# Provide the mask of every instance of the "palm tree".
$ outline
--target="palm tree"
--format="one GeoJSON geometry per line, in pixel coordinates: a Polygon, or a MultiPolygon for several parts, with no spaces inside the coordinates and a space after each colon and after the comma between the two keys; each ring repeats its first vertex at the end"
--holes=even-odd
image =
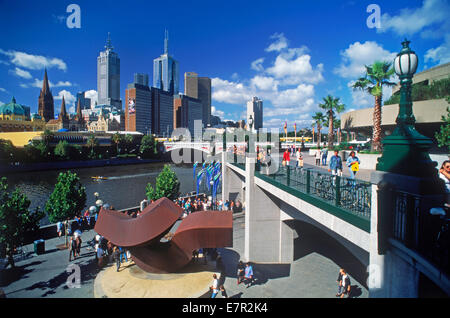
{"type": "Polygon", "coordinates": [[[118,155],[119,153],[119,144],[122,140],[122,135],[120,133],[116,132],[112,137],[112,141],[116,144],[116,149],[118,155]]]}
{"type": "Polygon", "coordinates": [[[340,104],[340,98],[334,98],[333,96],[329,95],[327,97],[323,98],[324,103],[323,104],[319,104],[319,107],[325,110],[328,116],[328,148],[331,148],[333,146],[334,132],[333,127],[334,129],[333,122],[335,119],[335,111],[336,113],[340,113],[345,110],[345,106],[344,104],[340,104]]]}
{"type": "Polygon", "coordinates": [[[390,62],[382,61],[384,62],[376,61],[371,66],[366,66],[366,72],[365,76],[358,79],[353,85],[353,89],[359,89],[367,92],[375,97],[375,104],[373,118],[373,126],[372,149],[374,151],[381,151],[381,122],[382,90],[383,86],[393,86],[396,84],[389,81],[394,72],[390,62]]]}
{"type": "Polygon", "coordinates": [[[133,136],[129,134],[128,134],[124,136],[124,141],[126,145],[127,154],[129,151],[129,146],[132,144],[133,140],[133,136]]]}
{"type": "Polygon", "coordinates": [[[94,134],[90,134],[87,140],[87,146],[91,148],[91,154],[92,156],[94,152],[93,149],[94,147],[98,145],[98,140],[96,139],[94,134]]]}
{"type": "Polygon", "coordinates": [[[318,133],[318,135],[317,146],[320,147],[321,137],[321,131],[323,124],[326,120],[326,118],[322,112],[316,112],[314,116],[312,117],[315,121],[317,127],[318,133]]]}

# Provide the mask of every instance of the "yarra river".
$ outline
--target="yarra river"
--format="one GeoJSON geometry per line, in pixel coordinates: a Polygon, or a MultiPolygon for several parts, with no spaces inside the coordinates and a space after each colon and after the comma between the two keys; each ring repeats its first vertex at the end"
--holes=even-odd
{"type": "MultiPolygon", "coordinates": [[[[145,189],[148,183],[151,183],[154,188],[157,176],[162,171],[164,164],[169,164],[171,168],[176,174],[180,182],[180,192],[183,194],[195,190],[195,185],[193,179],[193,174],[192,165],[176,165],[172,163],[150,163],[143,164],[89,168],[71,169],[72,172],[76,172],[79,177],[82,184],[86,189],[87,200],[86,203],[86,208],[95,204],[95,198],[94,193],[98,191],[100,199],[105,203],[108,203],[118,210],[138,206],[140,202],[145,198],[145,189]],[[93,176],[104,176],[109,178],[106,180],[96,181],[91,178],[93,176]]],[[[39,207],[43,210],[46,202],[53,190],[57,180],[58,174],[64,170],[49,171],[25,172],[8,174],[7,177],[10,191],[16,186],[25,194],[31,202],[30,209],[33,211],[35,207],[39,207]]],[[[42,226],[49,223],[47,216],[41,222],[42,226]]]]}

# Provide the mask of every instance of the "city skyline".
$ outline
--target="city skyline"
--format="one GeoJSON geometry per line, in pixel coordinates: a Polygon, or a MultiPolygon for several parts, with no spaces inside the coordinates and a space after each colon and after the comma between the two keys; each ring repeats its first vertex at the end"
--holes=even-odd
{"type": "MultiPolygon", "coordinates": [[[[373,107],[373,98],[362,93],[352,91],[349,85],[363,74],[364,64],[370,64],[376,59],[392,60],[399,50],[401,41],[407,36],[420,59],[418,72],[450,61],[449,1],[414,1],[378,2],[381,9],[381,29],[367,27],[369,1],[336,3],[325,1],[320,5],[290,1],[281,6],[271,2],[255,5],[256,2],[240,3],[237,11],[234,3],[205,5],[202,1],[192,5],[174,2],[179,10],[165,10],[159,3],[145,4],[141,3],[129,7],[105,7],[101,3],[77,2],[81,9],[81,29],[69,29],[66,25],[66,8],[69,3],[45,3],[30,10],[22,10],[23,3],[8,2],[0,4],[0,35],[4,40],[0,48],[0,103],[6,103],[14,96],[23,104],[29,106],[33,113],[37,112],[37,102],[46,65],[55,104],[55,116],[64,95],[68,112],[76,113],[76,93],[87,90],[87,98],[93,98],[97,90],[96,58],[103,49],[107,33],[111,31],[111,41],[121,60],[120,96],[124,101],[126,85],[132,81],[134,73],[146,73],[153,77],[153,59],[163,51],[164,29],[169,30],[171,39],[171,53],[180,65],[179,77],[186,72],[194,72],[212,78],[212,115],[220,116],[222,120],[240,120],[246,117],[246,102],[256,95],[264,101],[264,128],[281,127],[286,120],[290,131],[296,122],[297,128],[310,127],[311,117],[322,97],[331,94],[342,99],[347,110],[373,107]],[[106,16],[121,18],[134,17],[123,24],[116,25],[99,21],[107,21],[106,16]],[[143,18],[151,9],[162,13],[149,22],[143,18]],[[23,25],[13,23],[18,19],[28,21],[23,25]],[[8,25],[14,25],[14,32],[8,31],[8,25]],[[218,15],[214,9],[221,9],[218,15]]],[[[181,92],[184,84],[182,78],[178,78],[181,92]]],[[[385,100],[391,93],[386,91],[385,100]]]]}

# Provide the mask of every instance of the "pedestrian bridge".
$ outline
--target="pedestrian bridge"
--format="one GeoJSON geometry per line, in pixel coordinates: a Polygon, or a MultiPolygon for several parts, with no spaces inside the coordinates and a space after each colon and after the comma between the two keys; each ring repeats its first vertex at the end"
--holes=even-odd
{"type": "Polygon", "coordinates": [[[223,153],[222,178],[222,192],[224,200],[240,200],[245,205],[245,215],[244,260],[260,263],[290,263],[294,261],[294,244],[301,244],[302,233],[291,226],[296,221],[306,222],[329,235],[342,245],[367,269],[368,285],[371,295],[375,297],[418,297],[419,283],[419,276],[424,275],[446,293],[450,294],[450,285],[448,269],[448,251],[444,258],[439,253],[433,252],[435,245],[433,241],[437,233],[428,217],[430,208],[440,204],[437,196],[414,195],[418,190],[417,181],[413,178],[381,172],[373,172],[371,183],[340,177],[335,177],[328,173],[309,169],[297,169],[293,167],[279,167],[275,157],[273,164],[280,168],[273,171],[259,165],[255,158],[250,155],[239,157],[233,154],[223,153]],[[390,188],[382,184],[397,184],[397,188],[390,188]]]}

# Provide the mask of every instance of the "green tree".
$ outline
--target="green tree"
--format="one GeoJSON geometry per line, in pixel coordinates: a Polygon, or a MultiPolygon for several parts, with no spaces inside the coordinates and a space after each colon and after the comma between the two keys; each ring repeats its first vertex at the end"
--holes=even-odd
{"type": "Polygon", "coordinates": [[[130,151],[130,147],[132,146],[133,142],[133,136],[129,134],[127,134],[123,137],[124,145],[125,143],[126,152],[129,153],[130,151]]]}
{"type": "Polygon", "coordinates": [[[8,140],[0,139],[0,162],[8,163],[16,161],[15,160],[17,150],[14,146],[10,140],[8,140]]]}
{"type": "Polygon", "coordinates": [[[345,105],[340,103],[340,98],[336,98],[330,95],[326,96],[328,97],[323,98],[323,104],[319,104],[319,107],[325,110],[325,112],[328,116],[328,124],[325,126],[328,126],[328,148],[332,148],[333,147],[334,137],[334,127],[333,123],[336,119],[335,113],[340,113],[344,111],[345,107],[345,105]]]}
{"type": "Polygon", "coordinates": [[[26,196],[20,192],[17,188],[11,193],[8,192],[7,178],[3,177],[0,180],[0,243],[6,247],[8,260],[12,267],[15,266],[13,256],[15,249],[23,244],[25,236],[28,233],[38,230],[40,221],[45,214],[37,208],[32,214],[29,210],[30,202],[26,196]]]}
{"type": "Polygon", "coordinates": [[[70,145],[68,142],[64,140],[65,141],[59,141],[54,150],[54,155],[63,160],[65,160],[69,159],[70,151],[71,146],[70,145]]]}
{"type": "Polygon", "coordinates": [[[98,141],[94,134],[90,134],[87,140],[87,145],[91,150],[90,154],[90,158],[93,159],[95,157],[94,148],[94,147],[98,146],[98,141]]]}
{"type": "Polygon", "coordinates": [[[112,136],[112,140],[116,145],[116,154],[119,154],[119,144],[122,143],[123,140],[122,135],[118,132],[117,132],[112,136]]]}
{"type": "Polygon", "coordinates": [[[321,131],[323,124],[326,120],[326,118],[322,112],[315,112],[315,115],[312,117],[314,121],[315,119],[315,124],[317,128],[318,133],[317,146],[320,147],[321,137],[321,131]]]}
{"type": "MultiPolygon", "coordinates": [[[[448,106],[447,108],[447,112],[446,116],[442,116],[442,119],[444,123],[441,126],[439,131],[435,133],[435,137],[438,143],[439,148],[440,147],[447,147],[447,148],[450,153],[450,109],[448,106]]],[[[450,97],[447,97],[447,100],[450,104],[450,97]]]]}
{"type": "Polygon", "coordinates": [[[143,158],[150,158],[154,156],[155,152],[155,140],[154,136],[150,135],[144,135],[141,141],[140,148],[140,153],[142,154],[143,158]]]}
{"type": "Polygon", "coordinates": [[[157,200],[163,197],[167,197],[171,200],[178,198],[179,194],[180,183],[175,173],[171,170],[169,165],[165,165],[162,171],[158,176],[156,180],[156,185],[155,189],[149,182],[146,188],[146,194],[149,200],[157,200]]]}
{"type": "Polygon", "coordinates": [[[48,215],[50,222],[61,222],[71,219],[80,213],[86,204],[86,194],[85,187],[81,185],[80,180],[76,173],[69,171],[59,174],[56,185],[45,206],[45,211],[48,215]]]}
{"type": "Polygon", "coordinates": [[[384,62],[376,61],[371,66],[366,66],[366,72],[365,76],[358,79],[353,85],[353,89],[365,91],[375,97],[375,103],[373,117],[373,128],[372,147],[372,151],[381,151],[381,117],[382,95],[382,90],[383,86],[393,86],[396,84],[388,80],[394,75],[394,70],[389,62],[384,62]]]}

